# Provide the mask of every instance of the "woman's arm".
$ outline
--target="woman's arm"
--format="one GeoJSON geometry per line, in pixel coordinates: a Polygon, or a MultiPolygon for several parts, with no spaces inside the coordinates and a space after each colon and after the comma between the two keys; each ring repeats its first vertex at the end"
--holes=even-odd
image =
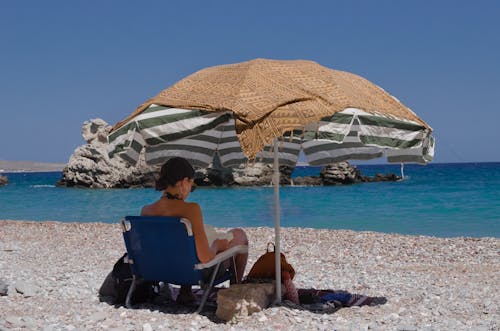
{"type": "MultiPolygon", "coordinates": [[[[194,236],[197,255],[201,263],[205,263],[213,259],[217,252],[219,247],[213,247],[213,249],[209,246],[204,227],[201,209],[199,205],[195,203],[186,203],[186,217],[191,223],[194,236]]],[[[222,243],[218,244],[221,245],[222,243]]]]}
{"type": "Polygon", "coordinates": [[[229,241],[226,239],[215,239],[210,248],[214,254],[227,250],[229,247],[229,241]]]}

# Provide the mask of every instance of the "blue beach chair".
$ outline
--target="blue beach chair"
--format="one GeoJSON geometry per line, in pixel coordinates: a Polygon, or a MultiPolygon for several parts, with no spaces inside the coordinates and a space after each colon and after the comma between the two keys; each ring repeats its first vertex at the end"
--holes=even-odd
{"type": "Polygon", "coordinates": [[[130,308],[132,296],[138,281],[146,281],[161,282],[179,285],[199,285],[203,290],[203,295],[197,313],[201,312],[212,287],[230,279],[236,279],[236,267],[234,259],[237,254],[248,252],[248,247],[243,245],[234,247],[218,254],[209,262],[201,264],[197,256],[193,232],[192,233],[190,221],[177,217],[126,216],[121,222],[128,260],[134,277],[126,298],[126,306],[130,308]],[[229,259],[231,261],[229,269],[225,270],[221,269],[221,263],[229,259]]]}

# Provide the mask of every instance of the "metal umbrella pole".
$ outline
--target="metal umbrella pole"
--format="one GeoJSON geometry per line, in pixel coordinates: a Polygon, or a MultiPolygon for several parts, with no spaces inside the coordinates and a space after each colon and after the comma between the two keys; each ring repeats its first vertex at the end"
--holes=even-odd
{"type": "Polygon", "coordinates": [[[276,303],[281,303],[281,275],[280,242],[280,198],[279,194],[280,186],[280,180],[279,163],[278,152],[279,142],[277,138],[275,138],[274,143],[274,172],[273,176],[274,196],[274,201],[275,207],[274,211],[275,227],[275,280],[276,292],[276,303]]]}

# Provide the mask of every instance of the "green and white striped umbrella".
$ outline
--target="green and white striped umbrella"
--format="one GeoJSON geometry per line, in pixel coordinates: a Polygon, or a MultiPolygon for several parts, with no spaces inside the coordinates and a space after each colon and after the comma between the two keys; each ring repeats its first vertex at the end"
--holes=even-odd
{"type": "MultiPolygon", "coordinates": [[[[159,165],[174,156],[182,156],[198,167],[206,167],[212,162],[215,152],[219,155],[222,165],[228,167],[244,163],[249,159],[274,163],[274,174],[276,283],[281,281],[280,261],[279,174],[278,165],[296,165],[301,149],[310,165],[320,165],[351,159],[366,160],[386,156],[389,162],[414,162],[424,164],[432,160],[434,153],[434,140],[431,128],[413,112],[379,87],[363,78],[350,73],[329,69],[311,61],[282,61],[258,59],[246,62],[207,68],[187,77],[143,104],[124,120],[116,125],[108,136],[110,157],[119,156],[135,165],[144,148],[146,163],[159,165]]],[[[281,286],[276,286],[277,301],[281,300],[281,286]]]]}
{"type": "MultiPolygon", "coordinates": [[[[434,151],[434,140],[427,129],[418,123],[373,115],[360,110],[351,108],[337,113],[330,117],[307,125],[304,130],[295,130],[285,133],[280,139],[279,164],[294,167],[298,159],[302,149],[310,165],[320,165],[347,160],[365,160],[379,158],[386,155],[388,162],[411,162],[424,164],[432,160],[434,151]]],[[[149,108],[109,135],[109,157],[118,155],[132,164],[136,163],[144,147],[147,164],[161,164],[173,156],[182,156],[198,167],[208,167],[217,152],[222,165],[226,167],[237,166],[246,162],[247,158],[241,148],[237,135],[233,116],[230,112],[208,113],[203,111],[172,108],[153,104],[149,108]]],[[[269,145],[256,155],[256,160],[269,163],[273,162],[273,150],[269,145]]]]}

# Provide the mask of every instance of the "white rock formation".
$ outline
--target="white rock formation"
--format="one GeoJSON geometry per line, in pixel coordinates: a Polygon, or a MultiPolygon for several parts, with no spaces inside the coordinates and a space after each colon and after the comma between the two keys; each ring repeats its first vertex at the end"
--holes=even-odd
{"type": "Polygon", "coordinates": [[[72,187],[70,186],[97,188],[136,187],[147,187],[154,186],[154,176],[158,171],[157,167],[146,165],[142,157],[136,166],[131,166],[127,163],[119,158],[114,158],[110,159],[107,153],[107,136],[112,127],[102,119],[93,119],[85,122],[82,128],[82,135],[87,143],[77,148],[71,157],[67,165],[63,170],[63,177],[58,183],[58,185],[72,187]]]}

